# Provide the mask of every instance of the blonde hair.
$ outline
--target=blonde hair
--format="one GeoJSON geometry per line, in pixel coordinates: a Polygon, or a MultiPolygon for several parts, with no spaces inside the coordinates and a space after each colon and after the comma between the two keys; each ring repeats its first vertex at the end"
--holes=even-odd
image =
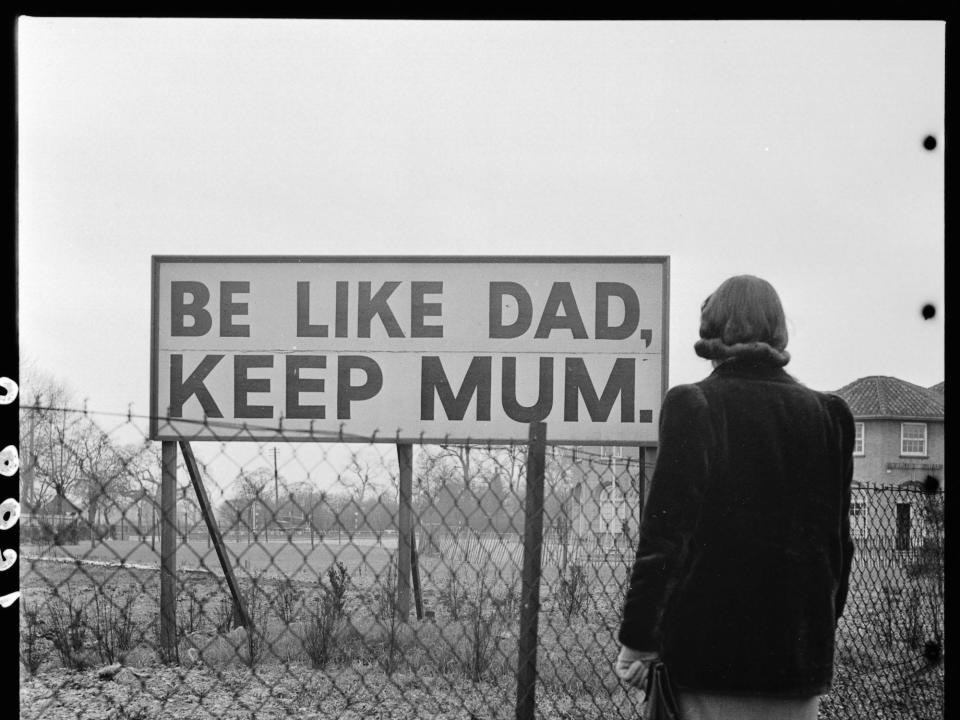
{"type": "Polygon", "coordinates": [[[788,335],[785,317],[778,294],[770,283],[752,275],[739,275],[727,279],[703,302],[701,309],[700,338],[693,347],[699,356],[719,362],[736,357],[757,359],[783,366],[789,362],[790,356],[786,349],[788,335]]]}

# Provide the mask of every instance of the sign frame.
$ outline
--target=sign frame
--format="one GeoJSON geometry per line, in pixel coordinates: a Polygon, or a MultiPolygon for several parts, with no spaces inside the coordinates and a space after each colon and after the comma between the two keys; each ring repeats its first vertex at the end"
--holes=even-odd
{"type": "MultiPolygon", "coordinates": [[[[274,428],[247,423],[232,437],[199,435],[185,436],[179,433],[161,436],[158,393],[160,267],[164,264],[193,264],[266,263],[383,264],[427,263],[448,264],[581,264],[588,263],[611,264],[620,263],[662,265],[661,352],[661,385],[659,399],[661,403],[669,387],[669,343],[670,255],[380,255],[151,255],[150,396],[149,438],[158,441],[210,441],[337,442],[441,444],[512,444],[524,441],[517,438],[428,437],[423,435],[403,436],[399,435],[363,436],[340,433],[298,431],[298,435],[283,434],[282,421],[274,428]]],[[[552,439],[548,431],[546,443],[550,445],[657,447],[657,440],[624,443],[619,441],[552,439]]],[[[202,426],[215,425],[216,421],[206,422],[202,426]]]]}

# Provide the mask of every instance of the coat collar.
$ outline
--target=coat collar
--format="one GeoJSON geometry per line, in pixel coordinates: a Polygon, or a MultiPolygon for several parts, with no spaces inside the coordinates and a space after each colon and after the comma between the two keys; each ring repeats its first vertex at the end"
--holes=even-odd
{"type": "Polygon", "coordinates": [[[709,377],[732,377],[765,380],[788,383],[796,383],[797,381],[779,366],[756,359],[733,358],[723,362],[714,369],[709,377]]]}

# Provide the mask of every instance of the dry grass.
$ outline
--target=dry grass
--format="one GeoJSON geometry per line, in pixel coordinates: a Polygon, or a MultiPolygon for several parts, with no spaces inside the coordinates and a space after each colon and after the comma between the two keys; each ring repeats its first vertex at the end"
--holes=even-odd
{"type": "MultiPolygon", "coordinates": [[[[456,608],[435,604],[436,618],[391,625],[377,603],[389,574],[351,573],[342,621],[333,630],[324,671],[303,669],[311,666],[304,609],[320,593],[316,568],[285,585],[273,574],[263,581],[265,616],[254,624],[261,634],[253,659],[255,677],[337,678],[345,684],[332,687],[327,695],[343,698],[342,715],[330,714],[327,706],[297,717],[345,717],[363,707],[369,692],[384,694],[404,689],[410,678],[431,679],[414,709],[422,710],[427,697],[438,704],[437,717],[465,717],[466,697],[495,697],[512,709],[515,694],[517,606],[514,586],[503,582],[490,586],[488,599],[457,598],[456,608]],[[292,623],[276,611],[277,597],[286,588],[302,595],[290,608],[292,623]]],[[[915,629],[903,603],[893,603],[878,588],[859,585],[853,587],[847,612],[838,634],[836,687],[823,703],[822,718],[889,717],[935,717],[943,696],[942,668],[923,663],[921,649],[908,647],[915,629]],[[880,621],[888,605],[899,613],[887,631],[880,621]],[[899,709],[887,715],[887,707],[899,709]]],[[[567,613],[556,586],[546,582],[540,619],[538,706],[544,717],[636,717],[636,698],[627,694],[609,669],[618,649],[615,639],[621,588],[594,584],[580,612],[567,613]]],[[[130,614],[139,632],[125,663],[166,677],[167,669],[158,667],[151,628],[158,618],[159,573],[155,571],[26,561],[22,563],[24,602],[48,605],[52,587],[71,585],[74,608],[92,599],[95,586],[137,592],[130,614]]],[[[233,677],[251,663],[247,636],[229,627],[229,594],[222,580],[212,573],[181,573],[180,585],[187,598],[180,624],[192,629],[181,637],[180,660],[202,676],[233,677]]],[[[211,704],[201,701],[212,717],[234,717],[230,713],[257,702],[245,699],[248,688],[237,688],[237,696],[218,694],[225,701],[215,713],[211,704]]],[[[55,676],[61,663],[50,660],[39,663],[39,684],[55,676]]],[[[89,637],[74,654],[80,668],[91,662],[89,637]]],[[[442,586],[425,576],[426,595],[439,598],[442,586]]],[[[130,705],[166,712],[141,695],[130,705]]],[[[468,590],[480,587],[463,573],[456,580],[468,590]]],[[[478,718],[496,717],[486,704],[478,718]]],[[[246,573],[241,573],[243,587],[252,587],[246,573]]],[[[396,717],[406,717],[407,709],[399,708],[396,717]]],[[[383,707],[371,700],[370,709],[383,707]]],[[[869,576],[858,574],[861,584],[869,576]]],[[[66,702],[62,693],[55,702],[66,702]]]]}

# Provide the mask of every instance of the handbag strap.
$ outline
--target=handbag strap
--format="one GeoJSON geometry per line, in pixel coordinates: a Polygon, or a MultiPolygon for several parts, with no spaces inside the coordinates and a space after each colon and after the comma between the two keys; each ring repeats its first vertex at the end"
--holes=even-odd
{"type": "Polygon", "coordinates": [[[654,677],[658,670],[663,665],[662,661],[657,661],[650,666],[645,682],[644,688],[644,694],[646,698],[650,698],[654,682],[654,677]]]}
{"type": "Polygon", "coordinates": [[[679,709],[666,665],[661,661],[657,661],[650,669],[647,680],[646,696],[648,704],[647,717],[657,718],[657,720],[676,720],[680,717],[679,709]]]}
{"type": "Polygon", "coordinates": [[[660,661],[658,669],[662,677],[661,688],[665,695],[665,699],[670,707],[676,708],[678,707],[674,691],[674,687],[671,681],[666,665],[660,661]]]}

